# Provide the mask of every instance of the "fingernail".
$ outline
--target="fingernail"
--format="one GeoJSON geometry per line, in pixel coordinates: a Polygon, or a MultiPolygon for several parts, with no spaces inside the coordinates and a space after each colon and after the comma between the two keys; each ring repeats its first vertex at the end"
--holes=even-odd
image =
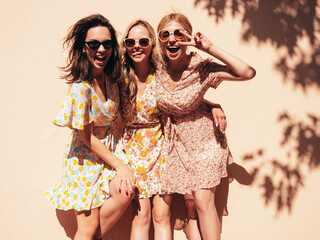
{"type": "Polygon", "coordinates": [[[218,127],[218,124],[214,125],[217,127],[218,127]]]}
{"type": "Polygon", "coordinates": [[[119,186],[119,192],[121,192],[121,188],[119,186]]]}
{"type": "Polygon", "coordinates": [[[135,186],[132,186],[132,189],[135,189],[135,186]]]}
{"type": "Polygon", "coordinates": [[[133,192],[131,190],[130,192],[131,196],[133,192]]]}
{"type": "Polygon", "coordinates": [[[127,189],[126,191],[125,191],[127,195],[128,193],[127,189]]]}

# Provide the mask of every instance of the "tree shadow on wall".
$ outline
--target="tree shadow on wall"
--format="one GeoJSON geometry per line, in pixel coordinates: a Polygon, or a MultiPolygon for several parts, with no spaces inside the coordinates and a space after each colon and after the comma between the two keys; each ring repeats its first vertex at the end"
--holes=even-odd
{"type": "MultiPolygon", "coordinates": [[[[292,84],[296,90],[307,94],[310,89],[320,90],[320,20],[319,16],[320,7],[316,0],[286,0],[282,1],[274,0],[195,0],[194,4],[204,8],[217,24],[229,13],[235,18],[240,18],[242,22],[242,30],[241,37],[244,42],[256,42],[260,45],[271,44],[279,56],[278,61],[273,64],[282,77],[283,82],[292,84]]],[[[268,160],[266,156],[267,149],[262,148],[247,154],[243,157],[244,161],[254,161],[256,165],[251,171],[254,178],[253,184],[263,190],[263,198],[266,205],[274,205],[278,215],[286,209],[291,213],[294,200],[305,181],[305,174],[320,168],[320,116],[309,114],[298,119],[286,111],[278,115],[278,122],[283,126],[283,137],[279,145],[285,151],[286,157],[280,159],[276,157],[268,160]],[[265,169],[271,169],[267,173],[265,169]]]]}

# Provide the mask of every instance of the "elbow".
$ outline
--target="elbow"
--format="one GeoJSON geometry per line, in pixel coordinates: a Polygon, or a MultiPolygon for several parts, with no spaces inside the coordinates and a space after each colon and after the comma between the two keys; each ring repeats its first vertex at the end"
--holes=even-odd
{"type": "Polygon", "coordinates": [[[254,68],[250,67],[249,68],[244,75],[244,80],[249,80],[254,78],[256,74],[256,72],[254,68]]]}

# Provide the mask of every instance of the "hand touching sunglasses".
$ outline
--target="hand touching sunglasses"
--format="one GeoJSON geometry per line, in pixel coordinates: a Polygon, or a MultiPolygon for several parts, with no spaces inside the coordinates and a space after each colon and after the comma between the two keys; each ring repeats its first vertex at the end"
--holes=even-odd
{"type": "Polygon", "coordinates": [[[169,41],[170,35],[173,35],[178,44],[182,46],[192,46],[198,48],[198,49],[203,51],[208,52],[210,47],[213,45],[211,41],[203,34],[200,32],[198,32],[192,36],[186,30],[182,29],[175,29],[174,31],[170,32],[167,30],[160,30],[158,34],[159,40],[163,42],[169,41]]]}

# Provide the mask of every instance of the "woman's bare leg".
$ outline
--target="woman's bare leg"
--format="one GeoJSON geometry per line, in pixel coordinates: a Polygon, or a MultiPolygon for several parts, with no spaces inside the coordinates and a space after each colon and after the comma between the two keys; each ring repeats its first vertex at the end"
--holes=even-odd
{"type": "Polygon", "coordinates": [[[201,237],[198,224],[198,216],[197,214],[195,205],[194,198],[192,194],[185,194],[184,197],[187,210],[188,222],[185,228],[185,230],[186,236],[188,240],[201,240],[201,237]]]}
{"type": "Polygon", "coordinates": [[[133,201],[137,201],[137,211],[132,222],[130,238],[130,240],[148,240],[149,238],[149,233],[151,217],[151,206],[150,199],[149,198],[145,199],[138,199],[133,201]]]}
{"type": "Polygon", "coordinates": [[[154,228],[155,238],[153,239],[158,240],[172,240],[172,229],[170,223],[170,219],[171,213],[170,209],[172,200],[172,196],[170,195],[155,195],[153,201],[153,207],[152,211],[154,228]]]}
{"type": "Polygon", "coordinates": [[[75,211],[77,222],[78,228],[74,238],[74,240],[93,240],[99,226],[99,208],[96,208],[91,210],[85,211],[75,211]]]}
{"type": "Polygon", "coordinates": [[[203,189],[199,190],[194,193],[195,203],[195,204],[199,219],[201,235],[203,239],[204,240],[220,240],[220,224],[215,205],[214,196],[215,198],[215,188],[211,188],[213,189],[203,189]]]}
{"type": "Polygon", "coordinates": [[[101,239],[120,218],[126,210],[132,199],[132,194],[128,193],[123,192],[125,191],[119,192],[119,186],[118,177],[116,176],[115,178],[111,180],[109,187],[110,191],[110,196],[103,204],[100,209],[100,226],[99,231],[96,237],[97,239],[101,239]]]}

